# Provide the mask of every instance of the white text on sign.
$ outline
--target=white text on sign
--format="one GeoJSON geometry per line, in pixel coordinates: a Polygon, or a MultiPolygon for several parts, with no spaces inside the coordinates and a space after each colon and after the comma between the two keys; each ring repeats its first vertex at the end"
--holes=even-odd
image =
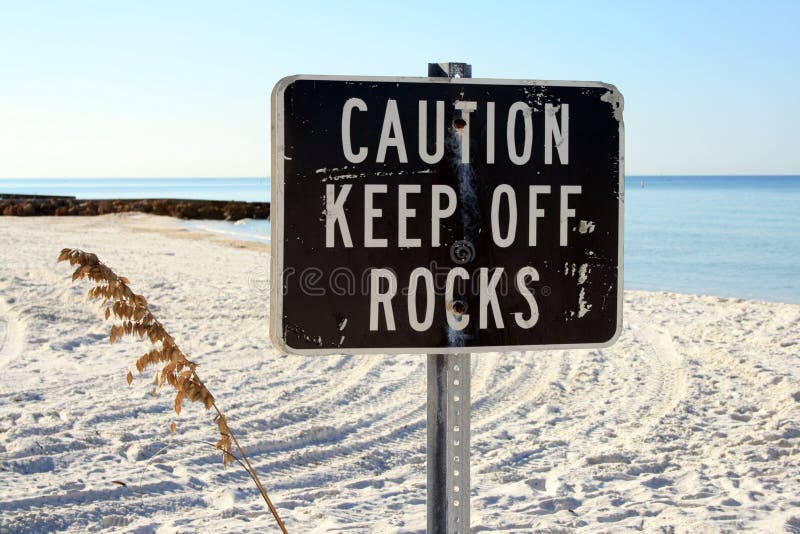
{"type": "MultiPolygon", "coordinates": [[[[519,101],[511,105],[507,114],[505,128],[508,159],[515,165],[524,165],[531,161],[534,141],[533,120],[534,109],[529,103],[519,101]],[[524,134],[521,146],[516,143],[517,120],[522,121],[524,134]]],[[[561,164],[566,165],[569,160],[569,103],[557,104],[545,103],[544,109],[543,154],[545,165],[553,164],[554,148],[561,164]],[[560,125],[556,115],[560,114],[560,125]]],[[[377,163],[385,162],[389,148],[396,150],[399,163],[408,163],[408,155],[397,100],[388,98],[385,108],[381,132],[374,158],[377,163]]],[[[436,164],[443,158],[445,151],[445,102],[441,100],[435,101],[435,146],[432,154],[427,146],[428,132],[428,101],[421,99],[418,103],[418,153],[421,160],[428,164],[436,164]]],[[[353,148],[352,143],[352,132],[355,112],[370,112],[365,101],[358,98],[350,98],[344,103],[341,124],[342,149],[347,161],[356,164],[364,162],[370,155],[370,148],[363,146],[353,148]]],[[[453,105],[455,110],[460,112],[461,117],[458,129],[462,140],[459,152],[461,163],[470,164],[470,114],[478,109],[478,103],[474,101],[456,101],[453,105]]],[[[496,115],[495,102],[486,102],[486,164],[496,163],[496,115]]]]}

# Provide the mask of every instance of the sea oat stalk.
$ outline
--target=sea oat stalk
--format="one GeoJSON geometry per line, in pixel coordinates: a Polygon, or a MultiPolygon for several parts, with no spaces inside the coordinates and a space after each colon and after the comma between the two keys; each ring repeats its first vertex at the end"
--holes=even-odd
{"type": "MultiPolygon", "coordinates": [[[[176,391],[174,406],[175,413],[180,414],[182,402],[187,399],[192,402],[201,402],[207,411],[213,408],[220,437],[214,446],[222,452],[222,460],[225,465],[237,459],[232,450],[232,444],[240,454],[245,469],[254,482],[281,530],[285,533],[286,529],[259,478],[227,422],[227,418],[219,408],[213,396],[199,376],[197,370],[198,364],[188,359],[173,338],[151,312],[144,297],[133,292],[130,288],[128,279],[117,275],[94,254],[75,249],[64,248],[60,254],[57,261],[67,261],[73,266],[78,265],[72,276],[73,281],[88,278],[97,284],[87,292],[89,297],[102,300],[106,320],[119,321],[110,327],[110,344],[126,335],[149,340],[154,347],[136,360],[136,368],[140,374],[151,365],[164,365],[154,378],[155,388],[162,388],[166,383],[176,391]]],[[[133,376],[129,370],[126,381],[131,384],[133,376]]],[[[170,430],[175,431],[174,421],[170,430]]]]}

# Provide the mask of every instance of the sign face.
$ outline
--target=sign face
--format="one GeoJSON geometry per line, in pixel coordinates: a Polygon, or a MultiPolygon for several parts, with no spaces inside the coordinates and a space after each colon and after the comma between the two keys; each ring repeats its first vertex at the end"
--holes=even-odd
{"type": "Polygon", "coordinates": [[[305,354],[362,353],[447,353],[606,346],[615,342],[622,326],[623,198],[624,177],[622,97],[615,87],[602,83],[430,78],[383,78],[296,76],[280,80],[272,95],[272,193],[271,336],[276,346],[287,352],[305,354]]]}

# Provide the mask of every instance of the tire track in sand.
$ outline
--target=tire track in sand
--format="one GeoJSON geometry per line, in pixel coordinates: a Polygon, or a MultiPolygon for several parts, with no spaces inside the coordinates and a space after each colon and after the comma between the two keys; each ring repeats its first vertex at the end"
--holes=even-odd
{"type": "Polygon", "coordinates": [[[682,355],[677,352],[668,334],[643,325],[630,325],[625,335],[635,348],[623,358],[612,349],[567,351],[540,358],[544,368],[530,369],[535,375],[527,391],[513,393],[517,386],[525,381],[518,379],[493,393],[497,396],[511,395],[519,399],[495,398],[489,403],[496,414],[488,414],[473,427],[477,430],[474,439],[480,439],[481,433],[495,428],[492,420],[515,424],[517,436],[509,436],[508,447],[490,452],[478,470],[479,476],[501,476],[507,482],[529,477],[534,473],[543,473],[549,494],[568,481],[574,471],[599,463],[632,461],[624,451],[637,448],[636,444],[651,434],[663,416],[673,411],[686,394],[687,384],[682,355]],[[531,452],[529,436],[533,436],[538,446],[531,452]]]}
{"type": "Polygon", "coordinates": [[[26,327],[24,323],[19,317],[7,304],[0,302],[0,369],[5,367],[20,356],[24,348],[26,327]]]}
{"type": "Polygon", "coordinates": [[[631,450],[643,450],[639,443],[654,432],[664,416],[672,412],[687,394],[687,377],[683,358],[674,346],[668,332],[661,331],[649,325],[629,324],[634,349],[623,358],[617,357],[611,349],[589,352],[588,355],[602,355],[602,364],[609,367],[600,375],[596,384],[589,388],[577,386],[569,388],[571,395],[564,401],[574,412],[583,414],[583,417],[571,419],[573,423],[557,430],[569,442],[559,459],[563,461],[547,475],[546,486],[550,492],[568,483],[576,470],[607,463],[634,463],[638,458],[631,455],[631,450]],[[603,388],[605,400],[601,405],[596,395],[588,395],[586,389],[603,388]],[[590,426],[581,428],[586,421],[591,421],[590,426]]]}
{"type": "Polygon", "coordinates": [[[287,490],[302,485],[302,479],[318,476],[318,471],[327,469],[330,463],[335,462],[344,477],[354,463],[354,469],[359,470],[358,464],[363,462],[360,452],[369,451],[378,452],[388,445],[403,450],[414,450],[424,444],[425,415],[424,400],[407,395],[417,381],[417,389],[424,391],[421,385],[424,380],[424,365],[415,365],[410,369],[395,357],[377,358],[357,357],[360,366],[367,367],[368,372],[355,380],[333,380],[330,385],[334,386],[323,398],[306,401],[305,409],[309,411],[308,419],[289,428],[283,427],[281,439],[259,441],[248,447],[252,456],[263,458],[263,468],[286,482],[282,487],[287,490]],[[336,420],[342,421],[342,414],[336,412],[346,412],[347,424],[332,427],[329,422],[336,420]],[[400,372],[391,368],[399,364],[400,372]]]}
{"type": "Polygon", "coordinates": [[[489,432],[506,422],[509,415],[523,408],[529,408],[541,402],[543,395],[549,387],[554,387],[565,372],[565,353],[558,354],[533,353],[527,352],[498,356],[491,368],[478,366],[473,372],[479,375],[478,381],[480,385],[477,391],[473,386],[472,397],[472,407],[473,419],[471,423],[472,432],[476,436],[489,432]]]}

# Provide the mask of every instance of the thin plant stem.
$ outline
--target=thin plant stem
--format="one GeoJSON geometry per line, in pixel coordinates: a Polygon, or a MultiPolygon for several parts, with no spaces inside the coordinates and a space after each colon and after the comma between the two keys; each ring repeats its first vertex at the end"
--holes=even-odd
{"type": "MultiPolygon", "coordinates": [[[[242,458],[246,465],[246,470],[256,485],[261,495],[266,503],[274,518],[283,533],[288,534],[284,524],[281,519],[276,508],[271,501],[266,490],[260,480],[255,470],[250,463],[249,459],[240,445],[236,437],[226,422],[226,426],[228,430],[228,435],[233,441],[242,458]]],[[[219,417],[225,417],[215,402],[211,405],[217,413],[219,417]]],[[[195,370],[194,375],[201,384],[202,381],[195,370]]],[[[228,453],[226,450],[222,453],[228,453]]]]}
{"type": "MultiPolygon", "coordinates": [[[[88,278],[98,284],[89,291],[89,296],[96,299],[102,298],[105,309],[105,318],[109,319],[112,314],[123,322],[119,325],[113,324],[110,333],[111,344],[125,335],[137,334],[140,339],[148,337],[155,348],[140,357],[136,364],[139,374],[152,364],[164,363],[161,374],[156,373],[155,384],[160,388],[167,382],[176,389],[175,410],[179,415],[183,399],[201,402],[208,411],[212,406],[217,414],[216,419],[221,437],[215,447],[223,452],[223,464],[234,460],[248,472],[282,532],[286,534],[287,530],[261,481],[236,437],[228,426],[227,418],[217,405],[215,399],[197,373],[197,364],[189,360],[163,325],[152,313],[144,297],[133,293],[126,278],[120,277],[98,259],[96,255],[75,249],[63,249],[57,261],[69,261],[70,265],[80,265],[73,274],[72,280],[88,278]],[[231,452],[231,441],[240,454],[244,464],[231,452]],[[161,344],[159,349],[156,342],[161,344]]],[[[132,380],[132,373],[128,372],[127,379],[129,385],[132,380]]],[[[174,433],[175,427],[174,421],[171,427],[174,433]]]]}

